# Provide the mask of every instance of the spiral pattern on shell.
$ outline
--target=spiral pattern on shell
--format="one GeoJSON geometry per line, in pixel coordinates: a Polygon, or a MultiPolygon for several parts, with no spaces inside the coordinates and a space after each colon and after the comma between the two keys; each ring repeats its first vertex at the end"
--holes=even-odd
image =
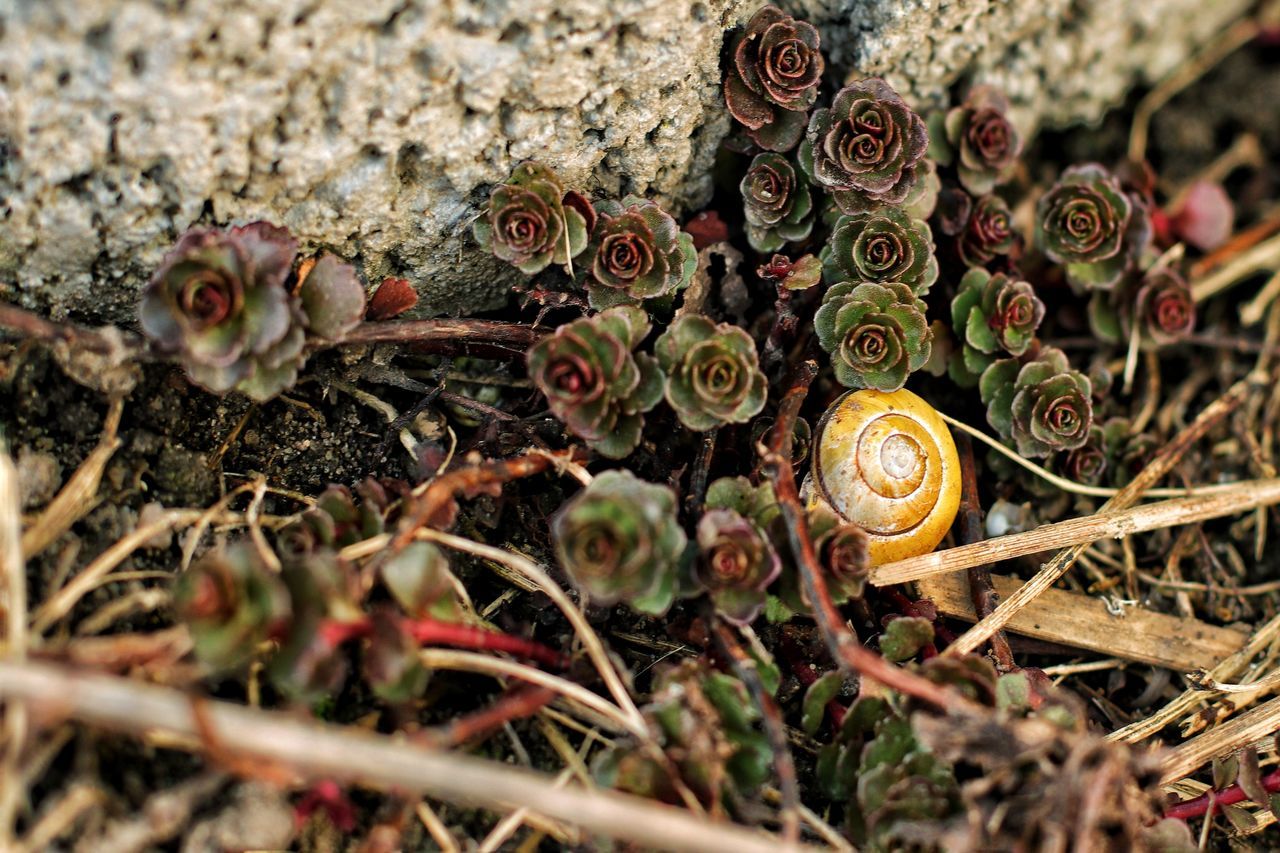
{"type": "Polygon", "coordinates": [[[843,519],[858,524],[867,532],[872,566],[932,551],[946,534],[958,511],[961,486],[959,461],[954,442],[945,423],[929,405],[910,391],[883,392],[864,389],[846,394],[829,409],[819,426],[813,454],[813,472],[816,496],[826,501],[843,519]]]}

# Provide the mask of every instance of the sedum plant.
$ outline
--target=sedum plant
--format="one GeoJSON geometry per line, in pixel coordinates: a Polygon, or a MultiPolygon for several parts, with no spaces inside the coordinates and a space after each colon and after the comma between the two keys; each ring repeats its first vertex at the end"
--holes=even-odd
{"type": "Polygon", "coordinates": [[[640,612],[661,616],[668,609],[676,593],[678,568],[688,540],[676,516],[676,495],[669,487],[644,482],[625,470],[609,470],[595,477],[590,484],[558,511],[552,521],[552,533],[559,562],[576,586],[600,605],[624,602],[640,612]]]}
{"type": "Polygon", "coordinates": [[[957,236],[956,245],[958,255],[964,264],[971,267],[985,266],[997,257],[1011,254],[1018,240],[1012,225],[1012,214],[1005,202],[997,196],[985,196],[975,201],[957,236]]]}
{"type": "Polygon", "coordinates": [[[988,421],[1006,441],[1013,441],[1020,455],[1042,459],[1055,451],[1076,449],[1086,443],[1092,423],[1092,382],[1083,374],[1070,368],[1066,356],[1059,348],[1045,347],[1032,359],[999,359],[983,372],[979,385],[982,400],[987,406],[988,421]]]}
{"type": "Polygon", "coordinates": [[[767,151],[787,151],[795,147],[804,133],[809,109],[813,106],[824,67],[818,31],[807,22],[797,21],[774,6],[768,5],[759,10],[733,40],[731,48],[732,61],[724,79],[724,96],[731,115],[745,127],[750,138],[767,151]]]}
{"type": "Polygon", "coordinates": [[[907,201],[927,170],[924,160],[929,138],[924,122],[884,80],[868,78],[847,86],[836,95],[830,108],[816,110],[810,120],[805,139],[799,150],[800,165],[815,182],[830,192],[836,204],[846,213],[856,213],[877,205],[900,205],[907,201]]]}
{"type": "Polygon", "coordinates": [[[930,357],[932,333],[924,315],[926,305],[914,296],[907,285],[895,283],[885,284],[842,282],[830,287],[814,319],[815,332],[822,348],[831,355],[836,379],[847,387],[893,391],[902,388],[909,374],[923,367],[930,357]]]}
{"type": "Polygon", "coordinates": [[[781,571],[780,559],[766,536],[747,518],[732,509],[709,509],[698,522],[696,538],[700,557],[694,571],[694,577],[699,587],[708,593],[717,612],[729,621],[739,624],[748,624],[758,615],[766,600],[765,590],[781,571]]]}
{"type": "Polygon", "coordinates": [[[787,242],[804,240],[811,232],[816,214],[808,184],[785,157],[772,153],[762,153],[755,157],[739,185],[744,201],[744,212],[748,242],[757,251],[763,253],[777,252],[787,242]]]}
{"type": "Polygon", "coordinates": [[[1117,178],[1095,163],[1066,169],[1055,185],[1039,199],[1036,209],[1035,241],[1048,258],[1064,266],[1068,281],[1078,288],[1109,289],[1116,285],[1149,239],[1150,228],[1145,209],[1139,207],[1136,200],[1125,194],[1117,178]]]}
{"type": "Polygon", "coordinates": [[[534,161],[517,166],[508,181],[492,190],[487,208],[473,225],[473,235],[481,247],[527,274],[536,274],[553,263],[568,264],[585,249],[594,217],[589,204],[575,193],[568,193],[557,175],[549,168],[534,161]]]}
{"type": "Polygon", "coordinates": [[[583,267],[590,304],[596,310],[670,296],[689,285],[698,259],[692,236],[680,230],[672,217],[656,204],[630,195],[621,202],[606,200],[596,204],[597,220],[583,258],[583,267]]]}
{"type": "Polygon", "coordinates": [[[247,662],[257,647],[289,622],[291,611],[289,598],[279,577],[267,568],[255,547],[249,541],[239,541],[227,547],[211,550],[178,577],[174,590],[174,606],[178,617],[189,629],[197,658],[214,670],[223,671],[233,669],[247,662]]]}
{"type": "Polygon", "coordinates": [[[676,319],[655,343],[657,362],[666,378],[665,396],[683,425],[694,431],[705,431],[727,423],[745,423],[761,411],[767,397],[767,381],[760,369],[755,342],[743,329],[726,323],[716,324],[701,315],[685,314],[676,319]]]}
{"type": "Polygon", "coordinates": [[[962,386],[971,387],[976,385],[982,372],[994,362],[997,353],[1019,356],[1027,351],[1045,314],[1045,307],[1030,284],[1001,273],[992,274],[982,268],[972,268],[961,278],[957,294],[951,304],[952,326],[962,345],[953,353],[950,367],[951,375],[962,386]]]}
{"type": "Polygon", "coordinates": [[[1160,265],[1147,272],[1141,280],[1109,292],[1094,292],[1089,305],[1090,328],[1098,338],[1111,343],[1124,343],[1136,332],[1141,348],[1152,349],[1179,342],[1194,330],[1196,315],[1195,301],[1190,287],[1183,276],[1172,266],[1160,265]]]}
{"type": "Polygon", "coordinates": [[[1003,94],[990,86],[977,86],[970,91],[964,103],[946,113],[941,134],[931,125],[935,145],[931,152],[941,165],[955,164],[960,182],[969,192],[979,196],[990,193],[1012,166],[1021,152],[1021,138],[1008,117],[1009,103],[1003,94]]]}
{"type": "Polygon", "coordinates": [[[647,316],[638,308],[622,306],[563,325],[530,347],[526,359],[530,378],[545,396],[552,412],[570,431],[609,458],[623,458],[639,445],[643,423],[643,413],[653,408],[663,395],[663,379],[652,356],[633,352],[651,329],[647,316]]]}
{"type": "Polygon", "coordinates": [[[836,221],[829,241],[822,253],[825,279],[831,282],[850,281],[881,283],[899,283],[907,286],[918,296],[925,296],[939,275],[930,228],[924,221],[911,218],[901,209],[886,207],[875,212],[842,216],[836,221]]]}

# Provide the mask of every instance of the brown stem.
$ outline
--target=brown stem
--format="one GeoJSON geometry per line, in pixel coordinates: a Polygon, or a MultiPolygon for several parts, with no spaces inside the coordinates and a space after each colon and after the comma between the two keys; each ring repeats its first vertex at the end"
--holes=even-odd
{"type": "Polygon", "coordinates": [[[714,454],[719,428],[714,428],[704,433],[698,451],[690,481],[689,489],[686,499],[686,508],[691,518],[695,520],[700,516],[703,506],[711,462],[714,454]]]}
{"type": "Polygon", "coordinates": [[[493,460],[451,471],[437,477],[416,491],[412,504],[400,523],[400,528],[392,542],[392,550],[398,552],[412,541],[415,531],[424,526],[444,529],[450,525],[456,512],[455,496],[461,494],[471,496],[494,490],[511,481],[541,473],[554,466],[560,460],[582,462],[586,456],[580,448],[571,448],[558,454],[544,452],[530,453],[504,460],[493,460]]]}
{"type": "Polygon", "coordinates": [[[556,692],[548,687],[538,686],[514,687],[488,707],[457,718],[445,725],[422,733],[419,740],[426,746],[437,748],[457,747],[473,741],[494,731],[511,721],[532,716],[556,697],[556,692]]]}
{"type": "Polygon", "coordinates": [[[831,599],[809,531],[806,513],[799,497],[791,461],[791,443],[794,424],[817,370],[817,363],[809,358],[798,366],[780,406],[764,461],[764,467],[772,480],[788,533],[788,541],[799,570],[805,594],[812,607],[815,621],[834,659],[845,669],[872,679],[900,692],[945,709],[951,709],[970,704],[956,693],[892,664],[875,652],[865,648],[845,625],[831,599]]]}
{"type": "MultiPolygon", "coordinates": [[[[982,511],[979,499],[972,441],[966,434],[958,434],[957,438],[962,482],[961,523],[961,537],[965,545],[985,540],[982,511]]],[[[991,579],[991,564],[987,563],[967,569],[970,592],[977,617],[981,619],[992,613],[1000,601],[991,579]]],[[[999,670],[1003,672],[1011,671],[1016,667],[1008,641],[1003,631],[998,631],[990,638],[990,646],[999,670]]]]}
{"type": "Polygon", "coordinates": [[[783,838],[788,843],[795,843],[799,836],[799,792],[795,766],[781,712],[773,695],[765,689],[758,670],[756,661],[748,655],[729,628],[720,619],[714,618],[713,636],[720,650],[728,659],[738,677],[744,682],[761,711],[764,726],[770,745],[782,795],[783,838]]]}
{"type": "Polygon", "coordinates": [[[454,350],[465,349],[471,345],[501,346],[509,353],[513,349],[522,352],[542,337],[543,333],[526,324],[462,318],[458,319],[441,318],[437,319],[390,321],[362,323],[340,341],[324,344],[325,347],[385,343],[407,344],[422,348],[454,350]]]}
{"type": "Polygon", "coordinates": [[[0,302],[0,329],[8,329],[24,337],[49,342],[64,342],[78,349],[104,354],[111,354],[117,347],[98,330],[68,323],[57,323],[12,304],[0,302]]]}

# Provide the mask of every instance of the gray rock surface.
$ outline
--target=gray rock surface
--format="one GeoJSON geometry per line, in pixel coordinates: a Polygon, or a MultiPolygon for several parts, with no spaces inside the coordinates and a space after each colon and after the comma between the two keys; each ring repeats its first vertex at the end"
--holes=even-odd
{"type": "MultiPolygon", "coordinates": [[[[264,218],[290,226],[308,249],[327,248],[357,260],[371,282],[390,274],[407,276],[423,295],[419,313],[462,313],[501,304],[514,278],[510,269],[473,249],[468,225],[490,188],[522,160],[537,158],[554,165],[570,184],[598,193],[647,195],[682,211],[704,204],[710,193],[709,168],[729,123],[720,101],[719,66],[724,33],[755,10],[753,0],[0,0],[0,283],[0,295],[51,313],[117,321],[131,318],[138,288],[176,236],[195,222],[232,223],[264,218]]],[[[949,87],[975,78],[995,82],[1012,94],[1026,129],[1043,120],[1057,124],[1095,118],[1135,81],[1160,76],[1248,4],[1248,0],[1143,0],[798,0],[783,4],[817,22],[838,73],[882,73],[919,104],[941,103],[949,87]]]]}

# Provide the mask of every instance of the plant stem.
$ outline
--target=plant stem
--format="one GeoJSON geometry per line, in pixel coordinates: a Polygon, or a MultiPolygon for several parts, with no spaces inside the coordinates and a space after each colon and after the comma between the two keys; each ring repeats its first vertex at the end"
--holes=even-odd
{"type": "MultiPolygon", "coordinates": [[[[957,436],[962,483],[961,524],[961,538],[964,544],[972,544],[985,540],[984,531],[973,450],[972,440],[965,433],[957,436]]],[[[967,572],[971,596],[977,616],[980,620],[993,612],[999,600],[991,579],[991,562],[968,568],[967,572]]],[[[1003,631],[997,631],[991,637],[990,646],[1000,672],[1008,672],[1016,667],[1008,641],[1003,631]]]]}
{"type": "MultiPolygon", "coordinates": [[[[1164,813],[1164,817],[1186,820],[1205,815],[1209,810],[1238,803],[1249,798],[1239,783],[1220,791],[1209,791],[1197,797],[1176,803],[1168,807],[1164,813]]],[[[1261,778],[1262,787],[1269,793],[1280,792],[1280,768],[1261,778]]]]}
{"type": "MultiPolygon", "coordinates": [[[[398,623],[401,630],[416,641],[425,645],[440,645],[480,651],[497,651],[509,653],[555,667],[564,667],[567,663],[565,656],[535,641],[475,627],[426,618],[404,618],[398,623]]],[[[333,647],[350,640],[369,636],[372,631],[372,619],[367,616],[349,621],[325,620],[317,629],[333,647]]]]}

